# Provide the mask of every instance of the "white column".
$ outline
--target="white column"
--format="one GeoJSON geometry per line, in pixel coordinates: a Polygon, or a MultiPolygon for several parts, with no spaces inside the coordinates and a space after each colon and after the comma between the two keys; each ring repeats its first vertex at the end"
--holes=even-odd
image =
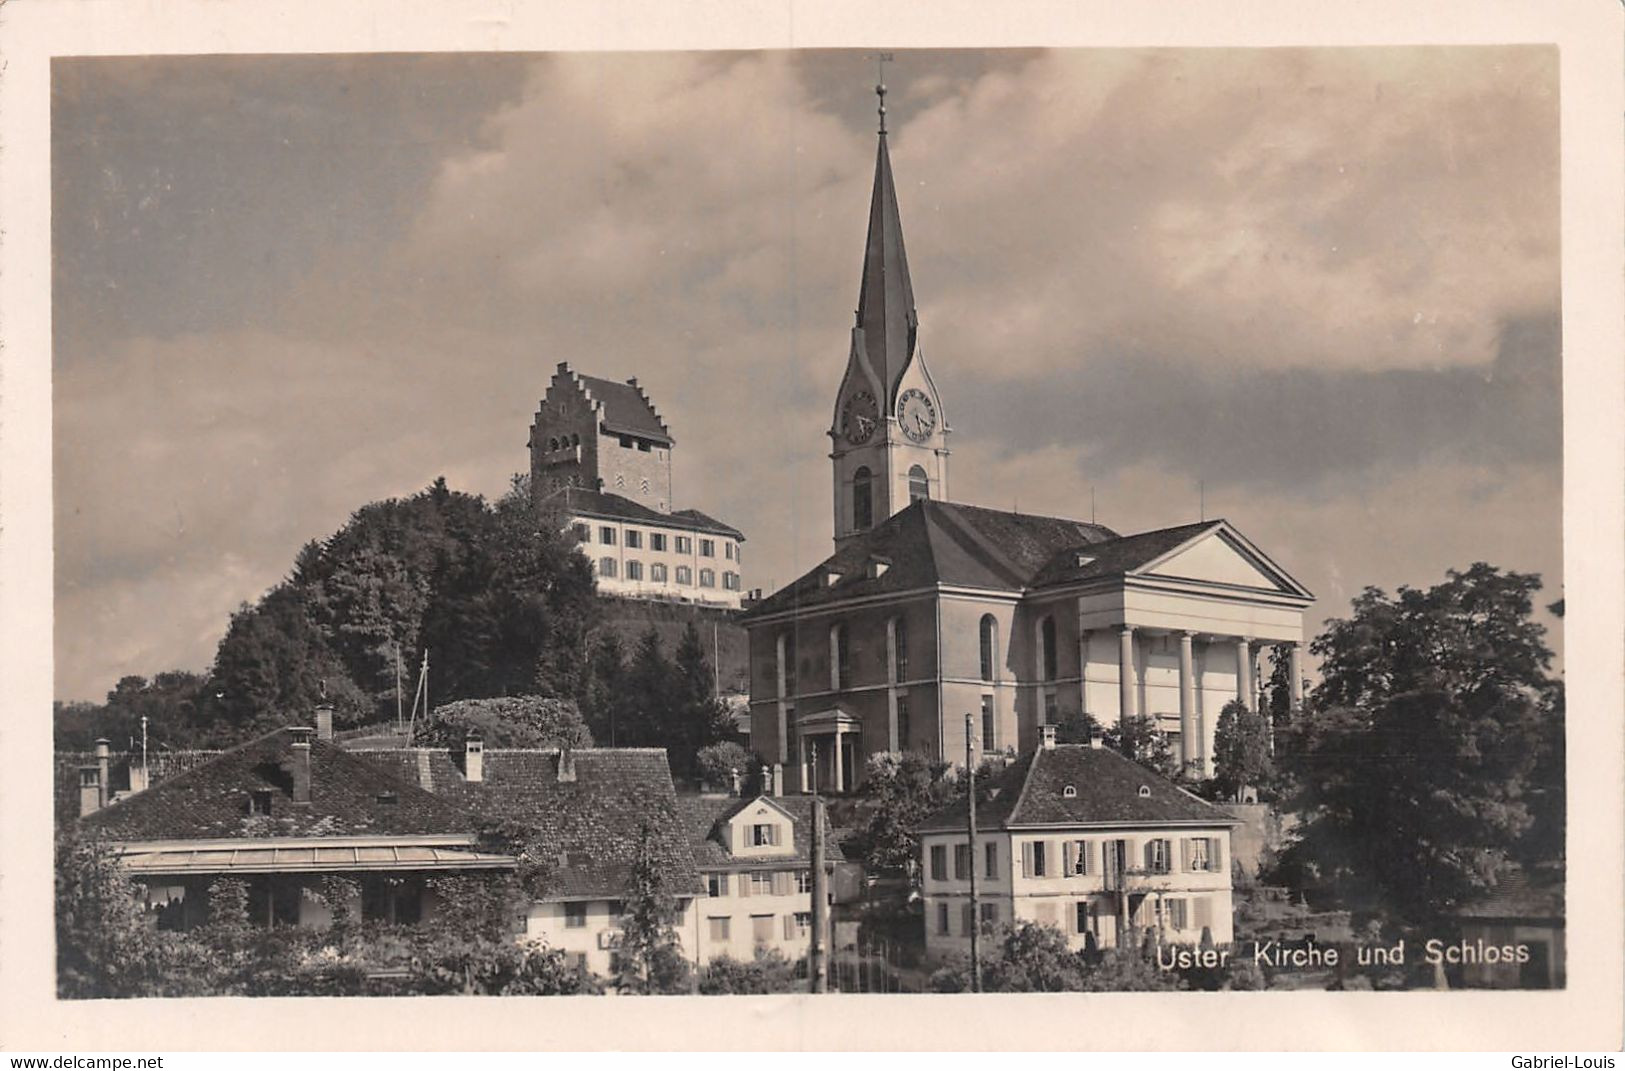
{"type": "MultiPolygon", "coordinates": [[[[1212,757],[1212,723],[1205,696],[1196,696],[1200,700],[1196,714],[1197,729],[1196,736],[1196,751],[1198,758],[1198,773],[1203,777],[1212,777],[1214,772],[1212,757]]],[[[1194,669],[1196,678],[1198,682],[1206,665],[1210,645],[1204,644],[1202,667],[1194,669]]]]}
{"type": "Polygon", "coordinates": [[[1119,725],[1137,714],[1134,656],[1134,626],[1124,625],[1120,631],[1119,672],[1120,676],[1120,698],[1119,725]]]}
{"type": "Polygon", "coordinates": [[[1256,709],[1252,699],[1253,694],[1252,679],[1252,661],[1249,639],[1239,636],[1236,640],[1237,664],[1237,699],[1249,709],[1256,709]]]}
{"type": "Polygon", "coordinates": [[[1195,712],[1195,694],[1193,674],[1193,633],[1186,631],[1179,636],[1179,698],[1181,737],[1181,760],[1182,768],[1189,771],[1199,763],[1201,748],[1198,742],[1195,712]]]}
{"type": "Polygon", "coordinates": [[[844,776],[843,743],[843,730],[838,721],[835,726],[834,743],[834,765],[833,792],[838,793],[845,791],[844,776]]]}
{"type": "Polygon", "coordinates": [[[1295,643],[1290,646],[1289,657],[1289,670],[1290,704],[1292,713],[1296,715],[1301,711],[1303,699],[1302,689],[1304,644],[1300,643],[1295,643]]]}
{"type": "Polygon", "coordinates": [[[1087,670],[1089,659],[1090,630],[1084,627],[1083,620],[1082,603],[1080,598],[1079,605],[1078,637],[1079,671],[1079,712],[1086,715],[1089,713],[1088,706],[1087,685],[1088,681],[1087,670]]]}

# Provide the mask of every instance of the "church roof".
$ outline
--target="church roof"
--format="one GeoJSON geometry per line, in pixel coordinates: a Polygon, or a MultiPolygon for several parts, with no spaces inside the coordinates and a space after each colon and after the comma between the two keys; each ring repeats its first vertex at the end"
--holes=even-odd
{"type": "Polygon", "coordinates": [[[643,524],[671,529],[684,529],[725,536],[742,542],[746,539],[738,530],[698,510],[688,509],[662,513],[620,495],[574,487],[565,487],[548,495],[544,501],[552,500],[569,514],[643,524]]]}
{"type": "Polygon", "coordinates": [[[895,185],[891,169],[886,135],[882,131],[878,140],[876,166],[856,324],[862,330],[868,359],[888,395],[885,405],[914,349],[918,321],[905,252],[895,185]]]}
{"type": "Polygon", "coordinates": [[[673,442],[667,428],[642,390],[634,381],[619,382],[580,373],[578,377],[593,399],[603,404],[602,423],[606,431],[616,434],[626,434],[658,442],[670,446],[673,442]]]}
{"type": "MultiPolygon", "coordinates": [[[[1237,825],[1237,820],[1223,810],[1183,790],[1113,749],[1079,744],[1059,744],[1050,749],[1039,748],[1020,756],[978,789],[977,812],[978,828],[986,830],[1042,826],[1084,826],[1237,825]]],[[[931,816],[920,827],[922,832],[961,830],[967,825],[967,803],[962,798],[931,816]]]]}
{"type": "Polygon", "coordinates": [[[1194,523],[1122,536],[1080,551],[1072,547],[1057,554],[1033,576],[1030,587],[1038,587],[1122,574],[1146,565],[1205,531],[1211,531],[1223,525],[1222,519],[1194,523]]]}
{"type": "Polygon", "coordinates": [[[956,503],[921,499],[840,548],[831,558],[746,612],[746,619],[791,609],[940,584],[1001,590],[1020,590],[1063,550],[1096,546],[1118,537],[1104,526],[1072,520],[1001,511],[956,503]]]}

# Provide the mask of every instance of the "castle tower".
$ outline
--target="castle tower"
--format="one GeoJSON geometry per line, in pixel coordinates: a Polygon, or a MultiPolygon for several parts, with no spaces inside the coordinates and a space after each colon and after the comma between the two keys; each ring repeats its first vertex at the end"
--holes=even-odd
{"type": "Polygon", "coordinates": [[[880,121],[875,173],[858,306],[846,371],[837,394],[831,430],[834,494],[834,533],[837,546],[876,525],[919,498],[947,498],[948,427],[937,390],[927,370],[918,343],[918,319],[907,264],[885,127],[885,85],[877,85],[880,121]]]}

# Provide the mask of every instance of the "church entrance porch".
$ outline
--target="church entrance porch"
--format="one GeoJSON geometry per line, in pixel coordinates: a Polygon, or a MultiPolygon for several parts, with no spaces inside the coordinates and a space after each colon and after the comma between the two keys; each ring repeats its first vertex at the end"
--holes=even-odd
{"type": "Polygon", "coordinates": [[[836,707],[807,714],[797,719],[796,728],[799,751],[800,784],[804,793],[831,795],[852,791],[860,780],[862,757],[862,721],[847,709],[836,707]]]}

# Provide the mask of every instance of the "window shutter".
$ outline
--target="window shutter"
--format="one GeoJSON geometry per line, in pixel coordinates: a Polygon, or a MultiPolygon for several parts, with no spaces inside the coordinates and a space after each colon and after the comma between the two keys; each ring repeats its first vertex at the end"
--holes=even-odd
{"type": "Polygon", "coordinates": [[[1193,838],[1181,838],[1182,853],[1182,869],[1187,872],[1191,870],[1192,864],[1193,838]]]}
{"type": "Polygon", "coordinates": [[[1069,841],[1064,842],[1064,876],[1072,876],[1077,870],[1076,862],[1077,858],[1077,842],[1069,841]]]}
{"type": "Polygon", "coordinates": [[[751,893],[751,876],[747,873],[741,873],[739,876],[739,891],[738,895],[741,897],[748,897],[751,893]]]}
{"type": "Polygon", "coordinates": [[[1154,841],[1147,841],[1144,846],[1143,854],[1145,868],[1149,871],[1153,869],[1154,863],[1154,841]]]}
{"type": "Polygon", "coordinates": [[[1092,841],[1082,841],[1083,871],[1087,874],[1092,874],[1098,872],[1095,860],[1096,844],[1092,841]]]}
{"type": "Polygon", "coordinates": [[[1207,896],[1198,896],[1193,898],[1194,912],[1194,928],[1199,930],[1212,927],[1212,899],[1207,896]]]}
{"type": "Polygon", "coordinates": [[[786,914],[783,918],[783,936],[787,940],[795,938],[795,920],[793,914],[786,914]]]}
{"type": "Polygon", "coordinates": [[[1215,837],[1210,839],[1209,856],[1211,869],[1223,874],[1227,869],[1223,862],[1221,851],[1222,838],[1215,837]]]}
{"type": "Polygon", "coordinates": [[[773,874],[773,889],[775,895],[787,895],[789,892],[789,873],[780,871],[773,874]]]}

